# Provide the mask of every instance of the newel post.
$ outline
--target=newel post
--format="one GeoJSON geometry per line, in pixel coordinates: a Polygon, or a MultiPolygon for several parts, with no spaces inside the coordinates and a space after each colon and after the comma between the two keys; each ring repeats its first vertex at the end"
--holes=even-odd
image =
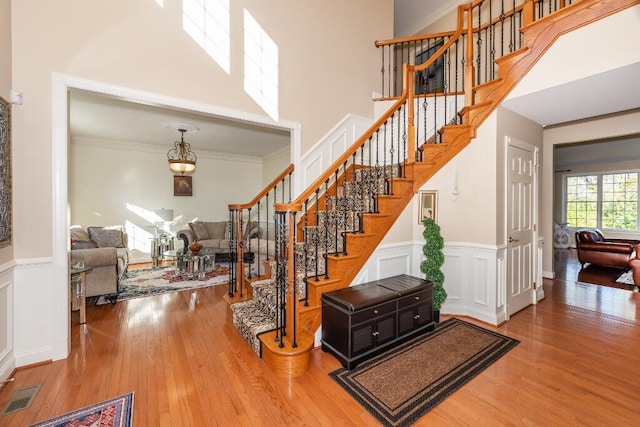
{"type": "MultiPolygon", "coordinates": [[[[525,2],[523,6],[523,12],[522,14],[523,18],[522,26],[525,26],[531,24],[534,20],[534,14],[535,0],[525,0],[525,2]]],[[[561,3],[564,3],[564,0],[561,0],[561,3]]]]}
{"type": "Polygon", "coordinates": [[[286,217],[286,237],[281,245],[282,252],[286,258],[286,286],[283,290],[285,294],[284,316],[285,336],[293,348],[298,347],[297,339],[298,335],[299,318],[298,303],[299,297],[296,285],[296,265],[295,248],[297,225],[297,215],[301,208],[301,204],[277,204],[274,206],[276,211],[286,217]]]}

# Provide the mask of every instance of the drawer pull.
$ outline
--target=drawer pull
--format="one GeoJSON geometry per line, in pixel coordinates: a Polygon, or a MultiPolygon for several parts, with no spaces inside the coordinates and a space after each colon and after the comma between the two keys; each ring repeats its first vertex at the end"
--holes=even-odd
{"type": "Polygon", "coordinates": [[[372,335],[375,336],[379,335],[379,332],[375,331],[377,332],[373,332],[372,335]]]}
{"type": "Polygon", "coordinates": [[[419,301],[420,297],[419,296],[415,296],[415,300],[418,301],[419,301]]]}
{"type": "Polygon", "coordinates": [[[419,315],[415,315],[414,318],[416,320],[420,319],[420,315],[418,314],[419,315]]]}
{"type": "Polygon", "coordinates": [[[378,314],[378,310],[376,309],[372,311],[375,313],[373,314],[378,314]]]}

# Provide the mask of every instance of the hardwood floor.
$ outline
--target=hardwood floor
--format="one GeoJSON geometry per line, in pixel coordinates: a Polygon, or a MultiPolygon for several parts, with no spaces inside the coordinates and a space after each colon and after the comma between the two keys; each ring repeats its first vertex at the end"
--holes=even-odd
{"type": "MultiPolygon", "coordinates": [[[[43,384],[31,407],[0,418],[1,426],[23,426],[128,392],[134,391],[134,426],[212,426],[223,425],[262,426],[302,425],[347,426],[377,425],[376,421],[329,377],[328,373],[340,367],[336,359],[316,348],[313,352],[310,370],[303,376],[290,380],[275,376],[255,354],[234,329],[224,295],[227,286],[221,285],[87,308],[87,324],[79,326],[76,312],[71,318],[72,351],[67,359],[20,369],[15,374],[15,381],[7,384],[0,392],[0,409],[4,407],[15,391],[38,383],[43,384]]],[[[627,290],[575,283],[579,268],[574,252],[559,253],[555,280],[544,280],[545,300],[523,310],[499,327],[481,325],[520,340],[519,345],[420,419],[415,425],[438,425],[617,426],[636,425],[640,410],[638,400],[640,372],[640,294],[627,290]]]]}

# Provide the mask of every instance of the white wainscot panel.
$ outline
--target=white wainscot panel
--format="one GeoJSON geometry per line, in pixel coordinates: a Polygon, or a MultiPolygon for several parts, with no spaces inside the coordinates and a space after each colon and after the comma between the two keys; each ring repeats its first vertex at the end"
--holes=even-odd
{"type": "Polygon", "coordinates": [[[451,254],[446,252],[445,259],[442,270],[445,277],[444,284],[445,291],[447,292],[447,300],[460,300],[462,297],[462,291],[461,287],[463,282],[460,276],[462,269],[462,255],[458,253],[451,254]]]}
{"type": "Polygon", "coordinates": [[[443,269],[445,276],[445,286],[448,296],[441,310],[441,314],[464,315],[492,324],[498,324],[502,310],[498,306],[498,289],[501,285],[496,271],[500,268],[497,257],[498,251],[496,247],[486,245],[465,243],[447,243],[444,248],[445,258],[443,269]]]}
{"type": "Polygon", "coordinates": [[[348,139],[346,128],[336,135],[333,141],[329,141],[330,147],[330,157],[331,163],[336,160],[339,156],[343,154],[350,143],[348,139]]]}
{"type": "Polygon", "coordinates": [[[53,359],[53,317],[54,309],[51,302],[55,300],[53,292],[52,267],[51,258],[44,260],[23,260],[19,262],[15,270],[14,303],[14,349],[17,367],[53,359]]]}
{"type": "Polygon", "coordinates": [[[13,348],[13,276],[13,262],[11,265],[7,264],[0,267],[0,382],[6,380],[11,374],[16,366],[13,348]]]}
{"type": "MultiPolygon", "coordinates": [[[[478,304],[487,307],[487,293],[489,284],[487,283],[488,275],[488,260],[483,257],[475,257],[473,260],[473,300],[474,304],[478,304]]],[[[496,286],[495,282],[492,286],[496,286]]]]}
{"type": "Polygon", "coordinates": [[[369,282],[402,274],[413,275],[417,277],[423,277],[414,273],[415,269],[414,265],[416,258],[414,253],[415,249],[415,245],[411,242],[403,243],[384,244],[379,246],[356,276],[351,285],[369,282]]]}
{"type": "Polygon", "coordinates": [[[294,176],[297,182],[295,187],[301,191],[305,189],[321,175],[329,165],[344,153],[348,147],[352,145],[364,132],[371,124],[373,120],[353,115],[347,115],[312,147],[303,156],[300,160],[300,166],[296,165],[296,173],[294,176]]]}
{"type": "Polygon", "coordinates": [[[403,274],[408,274],[410,265],[410,253],[401,255],[382,257],[378,259],[378,275],[377,273],[378,278],[385,278],[403,274]]]}

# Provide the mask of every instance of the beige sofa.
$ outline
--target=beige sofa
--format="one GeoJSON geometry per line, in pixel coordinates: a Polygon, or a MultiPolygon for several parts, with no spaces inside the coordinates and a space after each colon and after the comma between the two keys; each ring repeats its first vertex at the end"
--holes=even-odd
{"type": "Polygon", "coordinates": [[[129,263],[129,254],[127,246],[127,237],[122,228],[118,226],[114,227],[89,227],[85,229],[74,225],[70,232],[71,241],[70,266],[80,261],[86,265],[94,268],[86,274],[86,297],[105,295],[116,297],[118,291],[118,284],[126,271],[129,263]]]}

